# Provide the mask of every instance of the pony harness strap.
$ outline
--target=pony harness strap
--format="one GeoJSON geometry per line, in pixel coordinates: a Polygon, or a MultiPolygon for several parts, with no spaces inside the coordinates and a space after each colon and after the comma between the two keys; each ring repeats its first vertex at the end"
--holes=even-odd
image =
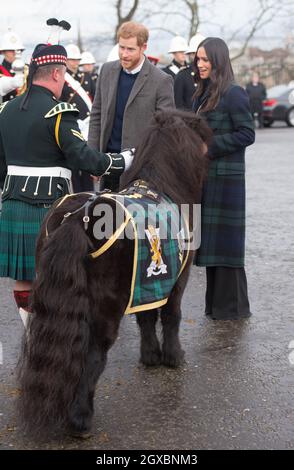
{"type": "Polygon", "coordinates": [[[103,193],[101,197],[114,200],[123,209],[125,216],[124,222],[100,249],[90,255],[95,258],[101,255],[119,238],[127,236],[133,240],[134,244],[133,269],[129,300],[125,314],[135,313],[160,307],[167,303],[170,293],[187,262],[190,246],[189,230],[184,218],[180,213],[178,206],[167,197],[148,189],[145,183],[140,180],[132,187],[117,194],[113,193],[103,193]]]}

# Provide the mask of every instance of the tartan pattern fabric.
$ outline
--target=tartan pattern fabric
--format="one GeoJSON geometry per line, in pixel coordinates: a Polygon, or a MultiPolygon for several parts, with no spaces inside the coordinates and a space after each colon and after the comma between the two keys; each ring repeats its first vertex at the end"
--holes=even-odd
{"type": "Polygon", "coordinates": [[[37,237],[39,233],[41,224],[48,211],[44,206],[31,205],[21,201],[11,200],[3,201],[2,208],[2,212],[0,218],[0,277],[8,277],[16,280],[25,281],[23,280],[32,281],[35,277],[35,250],[37,237]]]}
{"type": "MultiPolygon", "coordinates": [[[[200,266],[214,266],[243,267],[245,255],[245,148],[254,142],[254,127],[247,94],[241,87],[232,85],[223,96],[215,109],[203,114],[209,126],[213,131],[213,141],[209,148],[210,164],[208,177],[203,189],[201,211],[201,244],[196,256],[196,264],[200,266]]],[[[197,102],[194,108],[197,109],[197,102]]]]}
{"type": "Polygon", "coordinates": [[[134,198],[123,195],[123,199],[119,196],[125,207],[132,215],[135,209],[135,221],[137,236],[135,242],[138,248],[135,262],[133,275],[134,279],[134,287],[126,313],[134,313],[138,311],[150,309],[154,303],[165,304],[170,293],[176,282],[183,263],[182,254],[178,239],[178,233],[185,226],[185,237],[187,236],[185,224],[179,216],[179,212],[178,207],[166,198],[161,198],[160,204],[156,204],[151,198],[145,197],[134,198]],[[163,263],[167,266],[167,272],[152,275],[148,278],[148,269],[152,262],[151,246],[145,231],[150,224],[155,228],[160,228],[159,237],[160,235],[161,254],[163,263]]]}
{"type": "Polygon", "coordinates": [[[232,85],[227,91],[220,100],[215,110],[210,111],[204,114],[209,126],[213,131],[213,141],[209,148],[209,153],[212,159],[223,158],[230,163],[244,163],[245,148],[253,143],[255,134],[254,129],[254,125],[250,109],[248,96],[245,90],[238,86],[232,85]]]}
{"type": "Polygon", "coordinates": [[[203,199],[206,203],[202,205],[201,218],[201,246],[197,253],[197,264],[200,266],[216,266],[239,267],[244,266],[245,236],[245,186],[244,175],[239,174],[222,177],[216,174],[209,176],[209,179],[203,190],[203,199]]]}

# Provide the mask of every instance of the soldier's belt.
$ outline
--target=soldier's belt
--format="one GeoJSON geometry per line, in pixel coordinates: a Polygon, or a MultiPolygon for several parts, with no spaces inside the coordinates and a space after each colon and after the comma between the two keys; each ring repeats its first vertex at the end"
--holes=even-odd
{"type": "Polygon", "coordinates": [[[59,177],[64,178],[70,180],[72,173],[69,169],[62,167],[34,167],[24,166],[8,165],[7,170],[7,175],[19,176],[38,177],[46,176],[49,177],[59,177]]]}

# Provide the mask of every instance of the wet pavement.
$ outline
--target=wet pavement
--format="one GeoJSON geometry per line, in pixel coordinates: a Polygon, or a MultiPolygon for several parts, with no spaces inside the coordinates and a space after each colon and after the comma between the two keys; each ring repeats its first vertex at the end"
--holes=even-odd
{"type": "Polygon", "coordinates": [[[11,296],[12,283],[8,280],[0,280],[0,449],[62,449],[147,450],[236,449],[294,449],[294,246],[294,179],[294,129],[276,128],[257,131],[257,143],[247,150],[247,246],[246,261],[250,301],[253,315],[249,320],[217,322],[208,319],[203,315],[205,283],[205,271],[193,266],[183,302],[183,318],[181,326],[181,341],[186,353],[186,364],[175,370],[162,367],[146,368],[139,364],[139,337],[134,316],[125,317],[121,325],[119,338],[110,352],[106,369],[98,383],[95,399],[95,411],[92,438],[82,442],[66,437],[62,439],[53,437],[45,441],[30,440],[18,427],[14,409],[14,400],[18,392],[15,385],[15,368],[23,329],[11,296]]]}

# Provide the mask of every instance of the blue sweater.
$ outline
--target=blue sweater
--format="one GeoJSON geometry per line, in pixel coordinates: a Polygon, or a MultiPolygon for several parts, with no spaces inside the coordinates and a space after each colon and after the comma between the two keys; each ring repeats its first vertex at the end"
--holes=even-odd
{"type": "Polygon", "coordinates": [[[119,153],[122,149],[121,148],[122,133],[123,119],[125,108],[130,94],[138,74],[131,74],[124,72],[122,69],[121,71],[118,84],[117,92],[116,107],[114,121],[110,138],[107,147],[107,151],[119,153]]]}

